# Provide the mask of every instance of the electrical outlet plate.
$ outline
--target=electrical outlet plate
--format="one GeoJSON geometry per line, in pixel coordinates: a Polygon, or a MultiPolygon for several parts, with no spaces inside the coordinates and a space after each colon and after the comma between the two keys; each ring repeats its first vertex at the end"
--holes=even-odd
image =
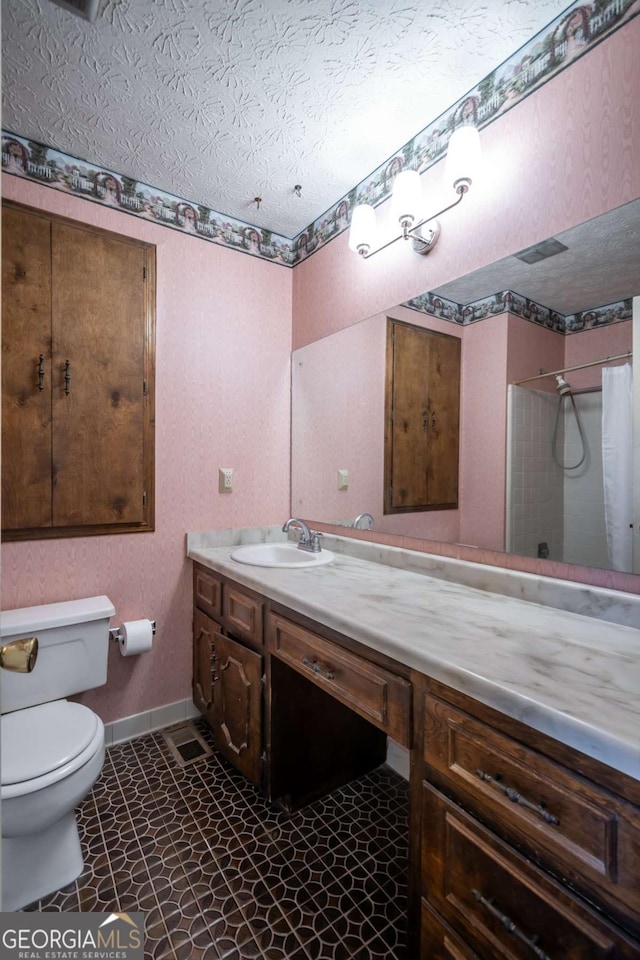
{"type": "Polygon", "coordinates": [[[233,491],[234,473],[233,468],[219,468],[219,493],[229,493],[233,491]]]}
{"type": "Polygon", "coordinates": [[[344,490],[348,489],[348,469],[338,469],[337,473],[338,477],[337,488],[339,490],[344,490]]]}

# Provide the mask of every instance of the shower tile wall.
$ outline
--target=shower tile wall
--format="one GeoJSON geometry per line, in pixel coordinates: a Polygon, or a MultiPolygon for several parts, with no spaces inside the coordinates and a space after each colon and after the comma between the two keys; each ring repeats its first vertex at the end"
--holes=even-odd
{"type": "MultiPolygon", "coordinates": [[[[598,392],[574,396],[586,438],[587,454],[584,464],[577,469],[565,471],[564,490],[564,558],[566,562],[605,568],[610,567],[606,539],[602,466],[602,394],[598,392]]],[[[582,455],[582,447],[574,415],[570,405],[565,400],[565,420],[564,463],[568,464],[577,463],[582,455]]]]}
{"type": "MultiPolygon", "coordinates": [[[[511,386],[509,390],[511,409],[509,427],[509,470],[510,482],[508,494],[508,551],[524,556],[537,557],[539,543],[546,543],[549,548],[549,559],[563,560],[563,503],[564,497],[562,471],[555,465],[551,456],[551,442],[558,401],[557,394],[511,386]]],[[[561,425],[557,445],[562,450],[564,439],[561,425]]]]}
{"type": "MultiPolygon", "coordinates": [[[[558,403],[557,393],[510,386],[509,473],[507,550],[530,557],[537,556],[539,543],[548,543],[549,559],[604,568],[609,567],[605,528],[601,446],[601,393],[578,394],[575,398],[586,439],[587,455],[583,464],[575,470],[562,470],[554,463],[551,446],[558,403]]],[[[566,400],[558,431],[557,454],[565,464],[578,463],[582,454],[582,447],[573,410],[566,400]]]]}

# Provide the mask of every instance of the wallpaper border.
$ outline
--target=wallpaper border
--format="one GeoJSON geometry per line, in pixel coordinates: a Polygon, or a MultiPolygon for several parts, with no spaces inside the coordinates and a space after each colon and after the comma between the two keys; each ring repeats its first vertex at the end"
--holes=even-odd
{"type": "Polygon", "coordinates": [[[463,326],[505,313],[510,313],[564,336],[619,322],[631,320],[633,297],[572,314],[564,315],[515,292],[507,290],[461,305],[430,291],[402,303],[403,307],[463,326]]]}

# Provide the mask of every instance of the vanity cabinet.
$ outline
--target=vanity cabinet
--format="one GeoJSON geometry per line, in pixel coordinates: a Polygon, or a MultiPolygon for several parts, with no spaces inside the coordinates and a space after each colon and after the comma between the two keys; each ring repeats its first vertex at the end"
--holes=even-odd
{"type": "Polygon", "coordinates": [[[193,577],[194,595],[193,636],[193,701],[212,728],[216,749],[252,783],[261,787],[263,780],[263,678],[264,673],[263,640],[263,600],[195,564],[193,577]]]}
{"type": "Polygon", "coordinates": [[[2,446],[4,452],[2,478],[2,536],[5,541],[154,530],[154,362],[155,246],[6,201],[3,205],[2,282],[2,446]]]}
{"type": "Polygon", "coordinates": [[[634,782],[538,733],[424,677],[413,678],[420,691],[412,795],[415,829],[412,842],[414,888],[413,915],[421,920],[421,956],[426,958],[436,942],[441,956],[547,960],[640,957],[640,877],[640,815],[634,782]],[[449,929],[465,946],[444,951],[449,929]]]}
{"type": "Polygon", "coordinates": [[[393,663],[383,657],[365,658],[350,640],[325,630],[323,635],[295,613],[196,563],[193,572],[193,701],[212,728],[217,750],[275,803],[289,811],[297,808],[385,762],[388,735],[408,747],[411,739],[411,686],[407,668],[392,669],[393,663]]]}
{"type": "Polygon", "coordinates": [[[194,569],[194,699],[213,728],[218,749],[282,809],[294,810],[384,763],[388,736],[411,750],[409,898],[409,960],[640,960],[640,782],[343,634],[197,564],[194,569]]]}

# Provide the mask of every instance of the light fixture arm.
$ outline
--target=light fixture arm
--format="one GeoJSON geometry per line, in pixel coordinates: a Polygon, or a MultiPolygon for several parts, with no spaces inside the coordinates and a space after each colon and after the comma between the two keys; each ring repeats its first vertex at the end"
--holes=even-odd
{"type": "Polygon", "coordinates": [[[402,233],[389,241],[373,250],[368,249],[363,246],[358,248],[358,253],[363,259],[367,259],[390,246],[400,239],[413,240],[415,250],[420,253],[427,253],[432,249],[439,235],[439,230],[435,232],[431,239],[426,239],[419,232],[422,227],[455,207],[459,205],[469,188],[469,181],[461,179],[456,182],[455,187],[458,197],[455,201],[438,212],[423,219],[413,226],[409,220],[402,220],[402,233]]]}

